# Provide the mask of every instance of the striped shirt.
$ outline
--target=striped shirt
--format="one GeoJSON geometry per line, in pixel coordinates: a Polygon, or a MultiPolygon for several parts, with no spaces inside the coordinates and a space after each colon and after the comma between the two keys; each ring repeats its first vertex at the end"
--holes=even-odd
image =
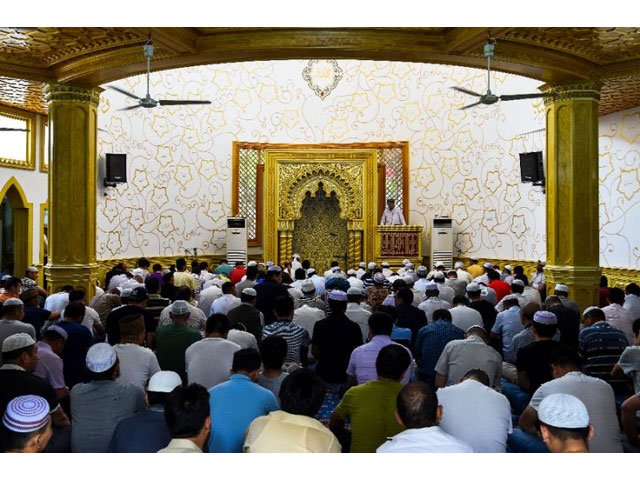
{"type": "Polygon", "coordinates": [[[591,326],[582,330],[579,335],[579,352],[585,360],[583,366],[584,372],[589,375],[603,380],[615,387],[620,388],[628,383],[628,379],[613,379],[610,374],[613,367],[618,361],[622,353],[628,345],[628,343],[625,333],[603,321],[600,321],[591,326]]]}
{"type": "Polygon", "coordinates": [[[278,320],[263,328],[262,335],[263,340],[269,336],[274,335],[280,336],[286,340],[287,344],[287,354],[285,358],[285,363],[301,363],[301,358],[300,351],[302,346],[308,346],[310,342],[310,336],[306,329],[298,325],[286,320],[278,320]]]}

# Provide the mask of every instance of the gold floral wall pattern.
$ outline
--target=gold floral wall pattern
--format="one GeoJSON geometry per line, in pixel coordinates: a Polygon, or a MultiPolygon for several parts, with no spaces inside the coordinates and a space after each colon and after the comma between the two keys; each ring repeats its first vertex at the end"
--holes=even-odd
{"type": "MultiPolygon", "coordinates": [[[[210,98],[213,105],[117,111],[131,103],[126,97],[107,89],[101,96],[99,126],[100,162],[109,153],[128,153],[128,184],[101,191],[98,196],[98,256],[102,258],[184,254],[184,249],[196,247],[207,254],[222,254],[225,250],[225,217],[231,213],[231,150],[233,141],[299,144],[374,142],[406,140],[410,142],[409,223],[425,225],[425,242],[433,216],[452,216],[456,234],[455,255],[532,260],[545,257],[545,197],[540,188],[520,183],[519,153],[545,149],[543,102],[526,100],[459,110],[470,99],[448,88],[456,84],[479,92],[487,88],[485,71],[440,65],[352,60],[339,62],[344,76],[331,95],[321,100],[308,87],[301,75],[305,61],[248,62],[188,68],[151,74],[151,93],[158,98],[210,98]]],[[[636,267],[640,250],[640,236],[633,228],[632,216],[638,217],[639,159],[640,108],[600,119],[602,244],[602,265],[636,267]]],[[[495,72],[492,82],[498,95],[535,91],[540,81],[495,72]]],[[[143,78],[138,76],[115,83],[139,95],[144,91],[143,78]]]]}

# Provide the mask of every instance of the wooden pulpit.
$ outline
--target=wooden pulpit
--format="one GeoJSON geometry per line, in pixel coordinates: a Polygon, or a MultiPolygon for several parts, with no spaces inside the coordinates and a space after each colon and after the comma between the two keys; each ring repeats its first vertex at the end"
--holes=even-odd
{"type": "Polygon", "coordinates": [[[377,225],[376,230],[375,244],[376,260],[378,264],[385,261],[394,266],[401,266],[404,259],[407,259],[415,265],[421,264],[423,260],[422,251],[422,225],[377,225]]]}

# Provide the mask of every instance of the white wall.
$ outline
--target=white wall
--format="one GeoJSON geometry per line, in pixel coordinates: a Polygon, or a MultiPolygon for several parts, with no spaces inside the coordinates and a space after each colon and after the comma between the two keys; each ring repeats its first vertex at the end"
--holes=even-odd
{"type": "MultiPolygon", "coordinates": [[[[439,65],[339,60],[345,77],[324,101],[317,97],[301,77],[306,61],[253,62],[188,68],[151,74],[151,93],[154,98],[209,98],[212,106],[155,108],[118,112],[132,101],[111,89],[101,95],[99,125],[109,133],[99,132],[99,155],[102,163],[107,152],[128,154],[128,184],[98,192],[98,258],[183,254],[186,247],[215,255],[224,251],[224,217],[231,213],[231,150],[233,141],[284,143],[342,143],[408,140],[410,144],[410,223],[429,224],[433,215],[452,216],[456,232],[456,254],[528,260],[545,259],[545,199],[540,187],[520,183],[519,152],[545,150],[544,107],[541,100],[523,100],[459,110],[474,99],[449,89],[456,84],[482,92],[486,87],[486,72],[481,70],[439,65]]],[[[640,108],[601,118],[601,157],[602,265],[638,267],[639,233],[632,228],[638,205],[633,196],[640,188],[637,171],[640,108]]],[[[521,77],[496,73],[493,80],[495,94],[536,92],[540,82],[521,77]]],[[[138,76],[115,83],[141,96],[144,92],[144,77],[138,76]]]]}

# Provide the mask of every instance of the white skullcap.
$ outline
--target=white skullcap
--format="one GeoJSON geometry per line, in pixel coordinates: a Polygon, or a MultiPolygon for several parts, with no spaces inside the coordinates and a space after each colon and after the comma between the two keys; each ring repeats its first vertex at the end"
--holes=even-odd
{"type": "Polygon", "coordinates": [[[42,397],[35,395],[24,395],[13,398],[8,404],[2,420],[3,425],[10,431],[18,433],[28,433],[38,431],[47,425],[49,421],[49,414],[50,410],[48,402],[42,397]]]}
{"type": "Polygon", "coordinates": [[[405,268],[408,270],[413,270],[414,266],[412,263],[409,262],[405,264],[405,268]]]}
{"type": "Polygon", "coordinates": [[[405,265],[411,262],[407,259],[405,259],[402,261],[403,265],[405,265]]]}
{"type": "Polygon", "coordinates": [[[482,266],[485,268],[490,269],[494,268],[493,264],[489,263],[486,263],[482,266]]]}
{"type": "Polygon", "coordinates": [[[390,265],[389,263],[385,261],[386,262],[382,262],[381,265],[383,267],[387,267],[387,269],[390,265]]]}
{"type": "Polygon", "coordinates": [[[415,283],[414,282],[413,276],[410,275],[406,275],[402,277],[402,279],[407,285],[415,283]]]}
{"type": "Polygon", "coordinates": [[[386,277],[381,272],[377,272],[373,277],[373,282],[377,284],[384,284],[386,277]]]}
{"type": "Polygon", "coordinates": [[[474,261],[478,261],[479,260],[478,257],[470,257],[470,260],[474,261]]]}
{"type": "Polygon", "coordinates": [[[433,278],[444,279],[445,277],[444,273],[440,271],[434,273],[433,278]]]}
{"type": "Polygon", "coordinates": [[[514,268],[510,265],[506,265],[505,264],[504,269],[509,271],[510,273],[513,269],[514,268]]]}
{"type": "Polygon", "coordinates": [[[68,334],[63,328],[55,324],[50,326],[44,331],[54,331],[61,335],[65,340],[68,338],[68,334]]]}
{"type": "Polygon", "coordinates": [[[347,271],[347,275],[351,276],[355,276],[356,275],[356,271],[354,269],[350,269],[347,271]]]}
{"type": "Polygon", "coordinates": [[[184,300],[175,300],[171,305],[171,313],[175,315],[183,315],[189,312],[188,304],[189,303],[184,300]]]}
{"type": "Polygon", "coordinates": [[[556,284],[555,287],[555,291],[566,293],[570,292],[569,291],[569,289],[567,285],[563,284],[556,284]]]}
{"type": "Polygon", "coordinates": [[[562,393],[550,394],[542,400],[538,407],[538,419],[543,423],[554,427],[574,429],[579,428],[585,428],[589,426],[589,415],[586,407],[583,402],[574,396],[562,393]]]}
{"type": "Polygon", "coordinates": [[[294,253],[293,256],[293,258],[299,258],[300,256],[298,253],[294,253]]]}
{"type": "Polygon", "coordinates": [[[13,277],[10,275],[5,275],[3,276],[2,276],[1,280],[4,281],[9,279],[13,277]]]}
{"type": "Polygon", "coordinates": [[[424,266],[421,265],[417,268],[416,273],[419,274],[424,274],[428,272],[428,269],[424,266]]]}
{"type": "Polygon", "coordinates": [[[333,272],[336,272],[340,271],[340,267],[338,266],[334,266],[333,268],[332,266],[330,270],[333,272]]]}
{"type": "Polygon", "coordinates": [[[583,313],[583,317],[586,317],[588,313],[592,312],[591,311],[599,309],[599,307],[595,306],[590,306],[586,308],[583,313]]]}
{"type": "Polygon", "coordinates": [[[144,276],[144,272],[142,268],[137,268],[133,269],[131,273],[135,276],[138,275],[144,276]]]}
{"type": "Polygon", "coordinates": [[[173,391],[175,387],[182,385],[182,381],[179,375],[173,371],[158,371],[150,378],[147,389],[150,392],[165,393],[169,393],[173,391]]]}
{"type": "Polygon", "coordinates": [[[525,286],[524,281],[520,280],[521,279],[516,279],[511,282],[512,285],[518,285],[523,287],[525,286]]]}
{"type": "Polygon", "coordinates": [[[257,291],[253,288],[249,287],[242,289],[241,294],[242,294],[253,297],[257,297],[257,291]]]}
{"type": "Polygon", "coordinates": [[[248,268],[249,267],[256,267],[258,265],[256,261],[252,260],[247,263],[248,268]]]}
{"type": "Polygon", "coordinates": [[[27,267],[26,271],[32,273],[39,273],[39,271],[36,267],[32,266],[28,266],[30,267],[27,267]]]}
{"type": "Polygon", "coordinates": [[[376,268],[377,264],[374,262],[369,262],[367,268],[370,270],[372,270],[376,268]]]}
{"type": "Polygon", "coordinates": [[[4,301],[3,305],[6,307],[11,306],[17,306],[24,305],[23,301],[17,298],[8,298],[8,299],[4,301]]]}
{"type": "Polygon", "coordinates": [[[116,363],[117,357],[116,353],[112,346],[107,343],[100,342],[94,345],[87,350],[86,361],[87,368],[94,373],[101,373],[107,371],[116,363]]]}
{"type": "Polygon", "coordinates": [[[471,293],[476,292],[480,292],[481,290],[480,286],[476,283],[471,283],[466,286],[466,291],[471,293]]]}
{"type": "Polygon", "coordinates": [[[554,313],[547,311],[541,310],[534,313],[533,321],[539,324],[546,325],[557,325],[558,321],[556,316],[554,313]]]}
{"type": "Polygon", "coordinates": [[[304,293],[309,293],[313,292],[316,288],[314,282],[311,280],[306,280],[301,283],[301,285],[300,290],[304,293]]]}
{"type": "Polygon", "coordinates": [[[130,298],[131,294],[133,289],[129,288],[125,288],[120,290],[120,298],[130,298]]]}
{"type": "Polygon", "coordinates": [[[335,289],[330,292],[328,296],[329,300],[336,301],[341,301],[346,302],[347,300],[347,293],[346,293],[341,290],[335,289]]]}
{"type": "Polygon", "coordinates": [[[437,284],[433,283],[427,283],[425,287],[425,290],[428,291],[438,291],[438,289],[437,284]]]}
{"type": "Polygon", "coordinates": [[[445,266],[443,262],[441,261],[436,261],[434,267],[435,265],[435,268],[443,267],[445,266]]]}
{"type": "Polygon", "coordinates": [[[2,353],[9,352],[28,347],[35,344],[35,340],[27,333],[16,333],[4,339],[2,345],[2,353]]]}
{"type": "Polygon", "coordinates": [[[362,296],[363,294],[362,289],[358,287],[350,287],[347,291],[347,295],[357,295],[362,296]]]}
{"type": "Polygon", "coordinates": [[[267,268],[268,273],[269,272],[274,272],[281,273],[282,271],[282,270],[279,266],[275,265],[272,265],[267,268]]]}
{"type": "Polygon", "coordinates": [[[266,263],[266,267],[270,267],[274,265],[275,264],[271,261],[267,261],[266,263]]]}
{"type": "Polygon", "coordinates": [[[366,268],[366,266],[367,266],[365,262],[360,262],[359,264],[359,268],[366,268]]]}
{"type": "Polygon", "coordinates": [[[306,274],[309,275],[313,273],[316,273],[316,270],[313,268],[309,268],[308,270],[307,268],[306,274]]]}
{"type": "Polygon", "coordinates": [[[454,266],[457,270],[458,268],[462,268],[464,267],[464,263],[462,261],[458,261],[456,262],[455,262],[454,266]]]}
{"type": "Polygon", "coordinates": [[[505,301],[518,301],[518,297],[517,296],[513,294],[510,294],[503,297],[504,302],[505,301]]]}
{"type": "Polygon", "coordinates": [[[539,262],[543,267],[546,266],[546,261],[543,261],[539,260],[539,262]]]}

